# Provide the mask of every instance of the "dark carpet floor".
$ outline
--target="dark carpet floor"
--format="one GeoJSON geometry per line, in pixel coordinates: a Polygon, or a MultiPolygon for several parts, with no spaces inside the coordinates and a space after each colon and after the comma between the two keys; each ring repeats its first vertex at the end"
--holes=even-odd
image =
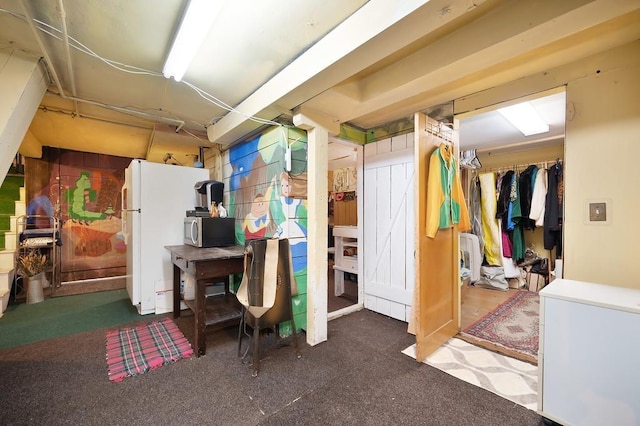
{"type": "MultiPolygon", "coordinates": [[[[415,341],[406,331],[406,324],[363,309],[328,323],[328,341],[312,347],[306,344],[304,333],[299,335],[302,358],[297,359],[292,345],[281,345],[272,334],[263,339],[263,353],[259,377],[251,378],[252,367],[237,358],[237,331],[235,327],[207,334],[207,356],[184,360],[117,383],[108,381],[105,357],[105,329],[96,330],[0,350],[0,418],[3,425],[130,425],[409,425],[543,425],[541,417],[534,412],[412,359],[400,352],[415,341]]],[[[176,321],[190,341],[193,335],[193,318],[183,317],[176,321]]],[[[151,321],[143,319],[127,326],[151,321]]]]}

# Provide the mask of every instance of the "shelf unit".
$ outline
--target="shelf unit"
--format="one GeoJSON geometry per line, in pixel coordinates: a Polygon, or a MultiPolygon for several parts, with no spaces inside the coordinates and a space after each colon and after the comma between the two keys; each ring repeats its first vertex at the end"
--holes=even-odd
{"type": "MultiPolygon", "coordinates": [[[[16,228],[18,237],[17,248],[15,255],[15,269],[19,275],[21,270],[19,262],[20,257],[32,250],[36,250],[47,257],[47,266],[45,270],[45,276],[50,284],[50,294],[53,295],[60,282],[59,262],[60,250],[60,230],[59,219],[53,216],[41,215],[22,215],[17,218],[16,223],[16,228]]],[[[23,285],[23,290],[27,289],[23,285]]]]}
{"type": "Polygon", "coordinates": [[[333,229],[335,252],[334,253],[334,266],[333,266],[335,277],[335,296],[341,296],[344,292],[344,273],[359,274],[358,266],[357,251],[358,242],[357,237],[358,232],[356,226],[335,226],[333,229]],[[348,253],[353,251],[356,254],[345,254],[345,250],[348,253]]]}

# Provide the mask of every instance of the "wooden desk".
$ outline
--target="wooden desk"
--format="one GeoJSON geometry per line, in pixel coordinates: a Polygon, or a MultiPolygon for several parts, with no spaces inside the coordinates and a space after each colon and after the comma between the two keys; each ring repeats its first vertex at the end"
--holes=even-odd
{"type": "Polygon", "coordinates": [[[180,270],[195,278],[195,300],[184,300],[188,307],[194,312],[195,320],[195,342],[196,356],[204,355],[206,351],[206,328],[220,329],[240,322],[242,311],[241,306],[235,295],[229,291],[229,275],[244,272],[244,246],[238,246],[207,248],[201,248],[185,245],[178,246],[166,246],[165,248],[170,251],[173,265],[173,318],[179,318],[181,314],[180,309],[181,296],[180,289],[180,270]],[[220,282],[225,281],[225,294],[206,297],[206,284],[220,282]]]}

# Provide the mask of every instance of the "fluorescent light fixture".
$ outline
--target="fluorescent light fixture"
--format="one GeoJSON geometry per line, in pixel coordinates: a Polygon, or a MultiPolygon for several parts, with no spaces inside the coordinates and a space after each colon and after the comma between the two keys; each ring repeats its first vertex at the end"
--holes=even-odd
{"type": "Polygon", "coordinates": [[[212,25],[222,8],[223,4],[223,0],[190,0],[184,14],[177,34],[174,39],[172,47],[164,67],[163,72],[165,78],[170,78],[172,75],[176,81],[181,81],[186,71],[202,44],[212,25]]]}
{"type": "Polygon", "coordinates": [[[522,133],[526,136],[548,132],[549,130],[549,125],[544,122],[533,107],[530,102],[524,102],[522,103],[503,108],[498,109],[498,112],[503,116],[522,133]]]}

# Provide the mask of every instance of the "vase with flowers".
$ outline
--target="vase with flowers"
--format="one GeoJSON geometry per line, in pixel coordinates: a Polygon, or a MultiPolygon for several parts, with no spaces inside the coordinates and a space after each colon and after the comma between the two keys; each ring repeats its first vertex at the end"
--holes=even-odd
{"type": "Polygon", "coordinates": [[[44,276],[44,272],[47,267],[47,257],[37,249],[28,249],[18,257],[19,272],[23,275],[23,280],[26,281],[25,286],[27,289],[27,303],[37,303],[43,301],[44,299],[42,288],[43,288],[43,283],[46,279],[44,276]]]}

